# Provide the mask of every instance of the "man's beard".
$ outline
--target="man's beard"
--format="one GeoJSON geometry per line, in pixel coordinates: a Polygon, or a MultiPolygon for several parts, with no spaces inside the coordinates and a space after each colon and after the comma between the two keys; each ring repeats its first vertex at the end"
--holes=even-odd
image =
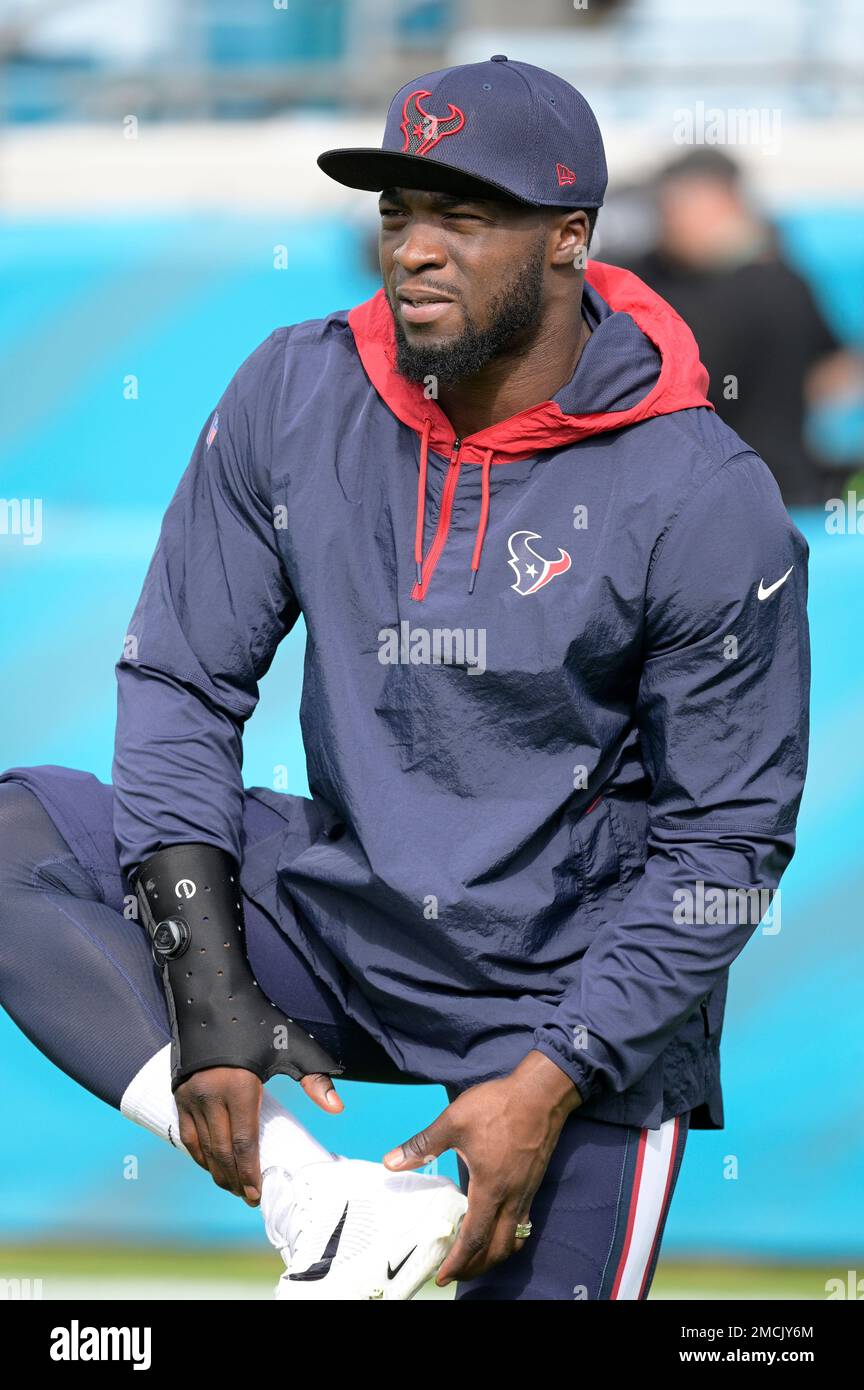
{"type": "Polygon", "coordinates": [[[445,344],[408,343],[399,316],[394,314],[397,372],[409,380],[422,383],[431,376],[440,384],[454,384],[477,373],[492,360],[517,346],[526,347],[539,330],[544,273],[545,241],[539,238],[534,252],[527,262],[515,272],[509,284],[498,290],[490,301],[488,326],[480,329],[466,313],[462,332],[445,344]]]}

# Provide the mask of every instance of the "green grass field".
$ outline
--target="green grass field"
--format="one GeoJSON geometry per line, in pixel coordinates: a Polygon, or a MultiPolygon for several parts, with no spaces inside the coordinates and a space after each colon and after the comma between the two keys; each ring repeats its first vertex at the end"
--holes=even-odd
{"type": "MultiPolygon", "coordinates": [[[[282,1266],[274,1255],[259,1251],[146,1248],[47,1245],[0,1245],[0,1279],[42,1280],[42,1299],[221,1299],[268,1300],[282,1266]]],[[[737,1298],[756,1300],[824,1300],[826,1280],[838,1274],[838,1266],[740,1264],[716,1261],[681,1261],[661,1260],[651,1293],[651,1299],[714,1300],[737,1298]]],[[[453,1289],[439,1291],[430,1283],[420,1298],[452,1298],[453,1289]]]]}

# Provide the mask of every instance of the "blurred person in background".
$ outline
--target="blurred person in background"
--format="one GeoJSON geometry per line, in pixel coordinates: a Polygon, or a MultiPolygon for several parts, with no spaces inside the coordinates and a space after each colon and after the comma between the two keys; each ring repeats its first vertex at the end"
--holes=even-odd
{"type": "Polygon", "coordinates": [[[720,416],[763,457],[774,473],[787,505],[819,505],[838,490],[837,471],[822,465],[809,448],[804,434],[808,408],[842,395],[860,376],[860,363],[835,337],[805,279],[786,261],[775,231],[751,205],[738,165],[720,149],[702,147],[691,150],[662,169],[656,180],[658,230],[656,246],[643,255],[619,258],[679,312],[693,332],[709,375],[709,398],[720,416]]]}

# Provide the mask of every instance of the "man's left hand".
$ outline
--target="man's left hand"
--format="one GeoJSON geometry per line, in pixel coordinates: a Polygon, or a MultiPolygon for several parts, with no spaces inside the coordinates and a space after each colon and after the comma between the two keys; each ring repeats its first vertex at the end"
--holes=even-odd
{"type": "Polygon", "coordinates": [[[526,1241],[516,1238],[516,1225],[530,1220],[530,1204],[541,1182],[567,1116],[582,1103],[577,1087],[555,1063],[538,1051],[531,1051],[509,1076],[479,1084],[463,1092],[425,1129],[386,1155],[383,1162],[392,1171],[416,1170],[452,1147],[469,1168],[468,1207],[456,1241],[439,1270],[435,1282],[441,1287],[455,1279],[474,1279],[521,1248],[526,1241]]]}

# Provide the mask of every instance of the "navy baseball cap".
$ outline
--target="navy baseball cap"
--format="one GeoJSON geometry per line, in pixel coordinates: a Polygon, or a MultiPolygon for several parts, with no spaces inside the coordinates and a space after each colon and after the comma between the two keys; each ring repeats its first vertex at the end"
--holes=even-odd
{"type": "Polygon", "coordinates": [[[488,198],[504,196],[533,206],[594,208],[602,205],[607,182],[605,155],[598,123],[585,98],[567,82],[546,70],[496,54],[488,61],[451,67],[411,80],[400,89],[390,104],[381,148],[344,148],[325,151],[316,160],[329,177],[348,187],[373,191],[402,187],[488,198]]]}

